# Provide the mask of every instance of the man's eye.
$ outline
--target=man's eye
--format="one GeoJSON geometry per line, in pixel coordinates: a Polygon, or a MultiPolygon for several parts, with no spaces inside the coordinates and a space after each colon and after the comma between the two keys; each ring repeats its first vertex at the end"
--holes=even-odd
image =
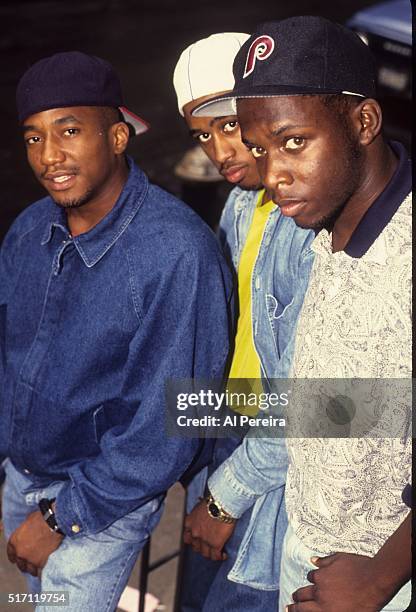
{"type": "Polygon", "coordinates": [[[197,136],[197,138],[200,143],[204,144],[208,142],[211,138],[211,134],[207,133],[202,133],[197,136]]]}
{"type": "Polygon", "coordinates": [[[305,143],[305,138],[301,137],[290,137],[285,143],[285,148],[291,150],[296,150],[303,147],[305,143]]]}
{"type": "Polygon", "coordinates": [[[252,147],[250,148],[252,155],[256,158],[258,158],[262,157],[266,155],[266,150],[261,147],[252,147]]]}
{"type": "Polygon", "coordinates": [[[236,121],[230,121],[226,123],[225,123],[222,129],[223,129],[224,132],[229,133],[234,131],[238,126],[238,122],[236,121]]]}
{"type": "Polygon", "coordinates": [[[26,144],[28,145],[32,145],[37,143],[40,142],[40,137],[38,136],[33,136],[25,139],[26,144]]]}
{"type": "Polygon", "coordinates": [[[67,128],[64,132],[65,136],[66,135],[72,136],[75,135],[79,133],[79,129],[77,128],[67,128]]]}

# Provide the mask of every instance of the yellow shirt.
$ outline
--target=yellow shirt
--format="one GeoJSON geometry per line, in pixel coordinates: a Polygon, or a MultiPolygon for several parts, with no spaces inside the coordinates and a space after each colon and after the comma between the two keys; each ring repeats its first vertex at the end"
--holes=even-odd
{"type": "Polygon", "coordinates": [[[260,360],[254,344],[252,318],[252,295],[251,291],[253,270],[259,251],[265,227],[270,213],[276,205],[270,200],[263,204],[264,189],[259,194],[259,196],[245,244],[242,251],[238,269],[238,290],[239,312],[234,352],[229,377],[231,379],[260,379],[261,373],[260,360]]]}

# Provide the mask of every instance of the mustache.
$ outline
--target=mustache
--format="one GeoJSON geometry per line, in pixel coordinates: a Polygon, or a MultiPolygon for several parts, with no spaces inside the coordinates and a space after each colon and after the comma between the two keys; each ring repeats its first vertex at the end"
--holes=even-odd
{"type": "Polygon", "coordinates": [[[225,163],[221,164],[219,171],[221,173],[226,172],[231,169],[234,168],[242,168],[246,166],[247,165],[243,163],[239,163],[233,162],[235,163],[225,163]]]}
{"type": "Polygon", "coordinates": [[[52,173],[49,168],[45,170],[38,175],[40,179],[41,178],[43,179],[49,174],[51,174],[59,172],[64,172],[70,174],[76,175],[80,173],[80,168],[78,167],[58,167],[52,173]]]}

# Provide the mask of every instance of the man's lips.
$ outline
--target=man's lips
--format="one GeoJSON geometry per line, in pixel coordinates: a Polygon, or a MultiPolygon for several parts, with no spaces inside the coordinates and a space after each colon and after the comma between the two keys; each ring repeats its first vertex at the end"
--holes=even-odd
{"type": "Polygon", "coordinates": [[[306,204],[305,200],[289,199],[280,199],[277,203],[283,215],[289,217],[294,217],[303,209],[306,204]]]}
{"type": "Polygon", "coordinates": [[[71,188],[74,184],[76,179],[76,175],[74,172],[66,171],[61,171],[54,173],[48,173],[43,175],[43,179],[48,182],[48,188],[54,191],[58,191],[65,190],[71,188]]]}
{"type": "Polygon", "coordinates": [[[241,181],[247,173],[247,165],[235,165],[228,168],[221,170],[221,173],[227,181],[233,183],[237,183],[241,181]]]}

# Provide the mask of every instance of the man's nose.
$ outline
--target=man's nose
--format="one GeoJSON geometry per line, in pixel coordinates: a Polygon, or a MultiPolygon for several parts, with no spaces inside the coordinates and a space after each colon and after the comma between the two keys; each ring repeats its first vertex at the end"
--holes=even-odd
{"type": "Polygon", "coordinates": [[[42,148],[41,159],[42,164],[46,166],[52,166],[63,162],[65,158],[65,155],[57,140],[53,136],[49,136],[44,139],[42,148]]]}
{"type": "Polygon", "coordinates": [[[269,193],[273,194],[275,200],[281,187],[291,185],[294,180],[291,170],[280,160],[267,158],[265,161],[265,167],[264,176],[262,176],[262,181],[264,186],[269,193]]]}
{"type": "Polygon", "coordinates": [[[224,138],[216,138],[214,141],[214,151],[215,159],[220,165],[234,158],[236,153],[236,152],[232,142],[224,138]]]}

